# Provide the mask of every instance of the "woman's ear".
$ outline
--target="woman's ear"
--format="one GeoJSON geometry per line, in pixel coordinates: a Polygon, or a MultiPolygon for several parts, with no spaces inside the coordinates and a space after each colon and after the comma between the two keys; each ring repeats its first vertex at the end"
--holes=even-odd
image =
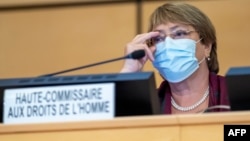
{"type": "Polygon", "coordinates": [[[210,44],[204,45],[205,49],[205,57],[208,58],[210,57],[210,55],[212,47],[212,43],[208,43],[210,44]]]}

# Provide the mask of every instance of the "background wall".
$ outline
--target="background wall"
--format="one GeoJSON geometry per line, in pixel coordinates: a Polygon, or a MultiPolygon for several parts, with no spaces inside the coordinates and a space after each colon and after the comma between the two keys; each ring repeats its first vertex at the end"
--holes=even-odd
{"type": "MultiPolygon", "coordinates": [[[[133,0],[128,1],[116,0],[111,1],[97,0],[93,1],[89,0],[28,0],[0,0],[0,78],[31,77],[76,67],[100,61],[122,56],[124,52],[124,46],[138,33],[147,32],[149,14],[157,7],[169,0],[133,0]]],[[[216,27],[218,40],[218,51],[220,66],[220,74],[224,75],[229,68],[233,66],[250,66],[250,60],[249,54],[250,48],[248,44],[250,30],[248,27],[250,20],[250,0],[189,0],[185,2],[195,5],[208,15],[216,27]]],[[[123,61],[119,61],[112,63],[98,66],[65,74],[63,75],[80,74],[111,73],[116,73],[120,71],[123,61]]],[[[147,71],[155,71],[157,86],[161,82],[161,78],[157,74],[157,72],[148,61],[144,70],[147,71]]]]}
{"type": "MultiPolygon", "coordinates": [[[[112,3],[90,4],[81,3],[74,5],[62,5],[34,7],[13,7],[15,8],[0,11],[0,67],[0,77],[18,77],[35,76],[71,68],[112,58],[122,56],[124,53],[124,46],[136,33],[136,7],[135,3],[130,3],[112,3]]],[[[68,74],[82,74],[99,73],[118,72],[122,66],[121,62],[116,62],[114,63],[95,67],[70,73],[68,74]]]]}

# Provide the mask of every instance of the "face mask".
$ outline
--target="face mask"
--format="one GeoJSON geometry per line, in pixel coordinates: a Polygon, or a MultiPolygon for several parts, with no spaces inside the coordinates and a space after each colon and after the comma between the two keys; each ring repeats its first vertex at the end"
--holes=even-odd
{"type": "Polygon", "coordinates": [[[195,42],[194,40],[188,39],[178,39],[174,40],[169,37],[167,37],[164,42],[161,42],[157,44],[156,45],[155,60],[153,63],[154,66],[165,79],[170,82],[175,83],[180,82],[184,80],[194,73],[199,67],[199,64],[205,60],[205,56],[199,63],[195,55],[196,43],[200,41],[201,39],[199,41],[195,42]]]}

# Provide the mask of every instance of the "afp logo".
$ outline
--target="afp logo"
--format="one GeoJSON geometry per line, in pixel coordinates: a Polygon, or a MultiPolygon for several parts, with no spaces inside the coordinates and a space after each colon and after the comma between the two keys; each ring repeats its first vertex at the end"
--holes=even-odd
{"type": "Polygon", "coordinates": [[[224,125],[224,141],[230,141],[234,140],[241,141],[250,141],[250,125],[224,125]]]}

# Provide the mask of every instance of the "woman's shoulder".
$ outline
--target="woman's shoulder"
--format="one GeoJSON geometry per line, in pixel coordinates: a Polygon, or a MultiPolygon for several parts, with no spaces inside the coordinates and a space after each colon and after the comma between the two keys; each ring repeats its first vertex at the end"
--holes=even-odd
{"type": "Polygon", "coordinates": [[[216,105],[228,105],[229,103],[227,88],[226,81],[225,77],[221,75],[219,75],[215,73],[210,73],[210,85],[212,88],[212,89],[214,96],[216,102],[220,102],[215,104],[216,105]]]}
{"type": "Polygon", "coordinates": [[[227,93],[227,89],[226,80],[224,76],[216,74],[216,73],[211,72],[209,76],[210,85],[213,89],[213,90],[225,93],[227,93]]]}
{"type": "Polygon", "coordinates": [[[219,83],[225,86],[226,84],[226,82],[224,81],[226,81],[224,76],[217,74],[213,72],[210,72],[209,77],[211,83],[219,83]]]}

